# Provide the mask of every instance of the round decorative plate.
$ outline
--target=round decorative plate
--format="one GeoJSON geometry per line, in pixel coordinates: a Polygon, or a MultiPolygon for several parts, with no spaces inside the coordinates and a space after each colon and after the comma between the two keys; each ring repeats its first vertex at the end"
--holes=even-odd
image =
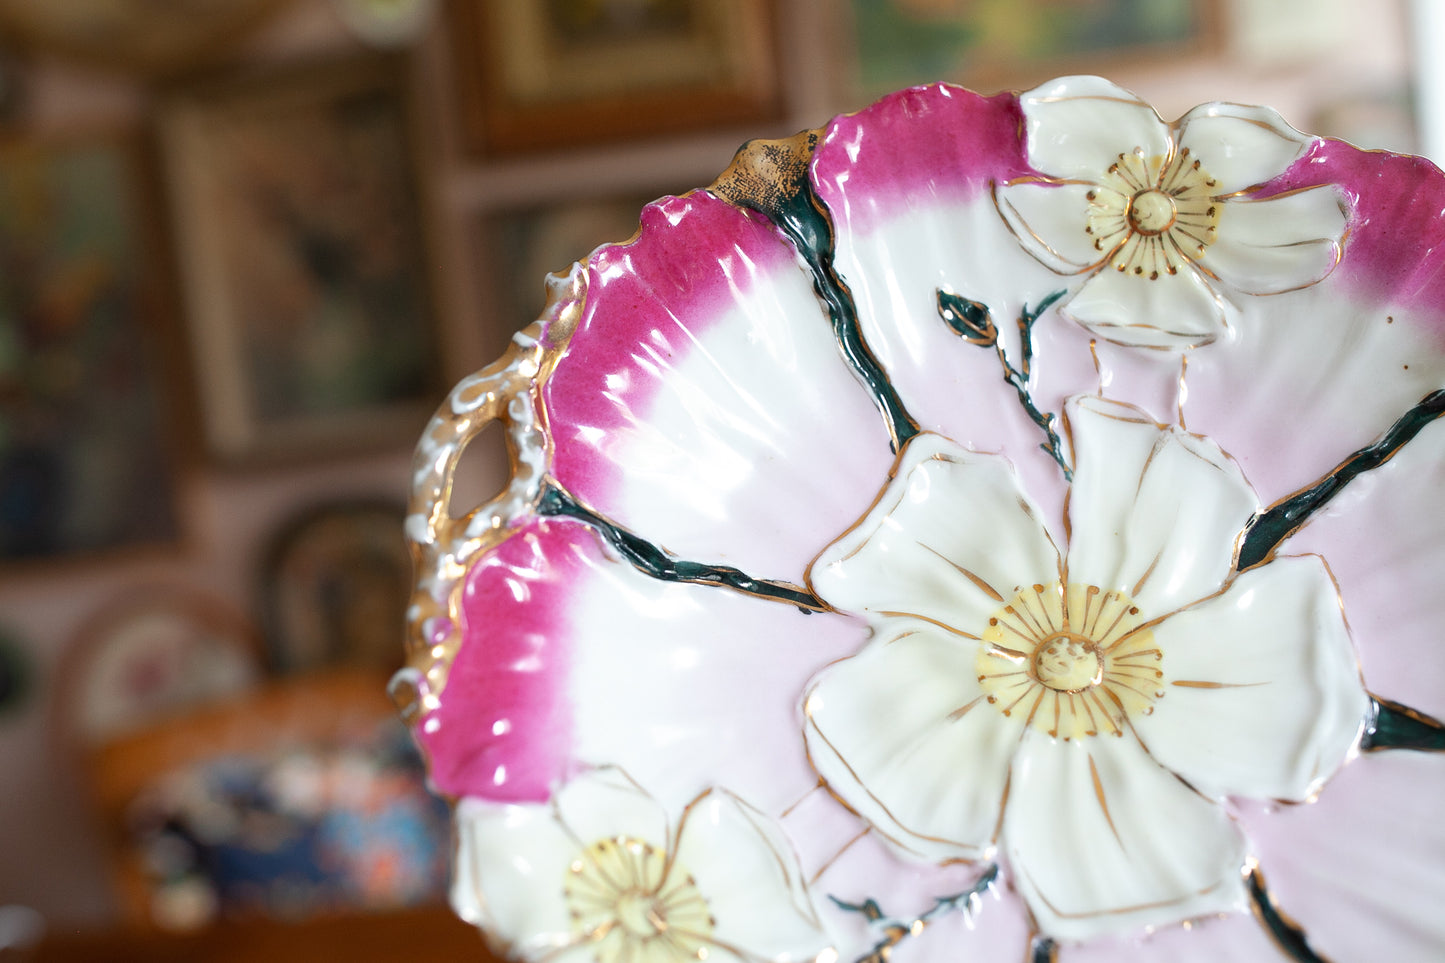
{"type": "Polygon", "coordinates": [[[258,685],[262,676],[261,644],[248,618],[208,592],[177,583],[132,586],[102,607],[80,627],[68,654],[59,701],[63,736],[81,750],[93,750],[113,740],[178,713],[239,695],[258,685]]]}
{"type": "Polygon", "coordinates": [[[552,284],[548,307],[501,360],[456,387],[420,443],[409,529],[419,563],[409,664],[393,685],[428,756],[434,785],[457,802],[456,909],[518,959],[648,963],[717,959],[801,961],[1424,959],[1445,947],[1445,825],[1436,812],[1445,784],[1445,659],[1438,642],[1445,615],[1445,456],[1445,175],[1426,161],[1302,135],[1267,108],[1209,103],[1168,124],[1131,93],[1096,77],[1073,77],[987,98],[947,84],[913,88],[789,140],[751,143],[711,188],[649,204],[632,241],[602,247],[552,284]],[[466,442],[494,420],[506,426],[515,465],[505,492],[462,519],[448,511],[449,477],[466,442]]]}

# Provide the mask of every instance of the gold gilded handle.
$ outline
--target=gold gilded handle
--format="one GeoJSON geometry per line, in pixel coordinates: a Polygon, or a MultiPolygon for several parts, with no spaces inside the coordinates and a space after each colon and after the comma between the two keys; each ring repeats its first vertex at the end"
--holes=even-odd
{"type": "Polygon", "coordinates": [[[541,413],[540,387],[562,352],[581,315],[587,280],[585,267],[576,264],[568,274],[548,276],[548,302],[540,318],[518,334],[500,359],[457,383],[431,420],[415,451],[406,533],[415,568],[415,584],[408,612],[408,666],[394,679],[391,693],[406,717],[412,718],[443,689],[448,668],[459,644],[453,597],[471,562],[481,553],[501,543],[526,519],[542,495],[550,461],[550,442],[541,413]],[[507,483],[498,494],[461,516],[452,517],[451,500],[456,472],[466,447],[494,422],[504,427],[510,467],[507,483]]]}
{"type": "MultiPolygon", "coordinates": [[[[539,427],[533,391],[543,352],[541,343],[522,334],[500,360],[459,382],[433,417],[418,447],[413,464],[413,488],[407,523],[407,538],[422,557],[438,562],[464,565],[477,551],[492,542],[538,498],[546,459],[546,436],[539,427]],[[467,445],[495,421],[504,427],[511,466],[507,483],[498,494],[461,516],[452,517],[451,502],[455,473],[467,445]]],[[[420,577],[437,573],[418,571],[420,577]]]]}

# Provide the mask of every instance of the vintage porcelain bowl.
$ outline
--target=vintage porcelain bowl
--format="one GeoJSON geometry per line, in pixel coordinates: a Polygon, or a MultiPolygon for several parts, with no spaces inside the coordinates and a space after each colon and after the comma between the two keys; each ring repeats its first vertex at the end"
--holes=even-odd
{"type": "Polygon", "coordinates": [[[1444,727],[1445,519],[1445,177],[1426,161],[1302,135],[1267,108],[1207,103],[1170,125],[1130,93],[1098,78],[1073,77],[987,98],[947,84],[910,89],[788,140],[750,143],[712,187],[647,205],[638,234],[553,278],[547,309],[499,362],[458,384],[419,445],[409,531],[419,564],[409,665],[393,686],[428,757],[434,787],[456,802],[455,908],[524,960],[675,963],[685,960],[1362,960],[1434,958],[1445,945],[1444,727]],[[461,449],[492,421],[505,426],[514,466],[504,493],[462,518],[447,503],[461,449]]]}

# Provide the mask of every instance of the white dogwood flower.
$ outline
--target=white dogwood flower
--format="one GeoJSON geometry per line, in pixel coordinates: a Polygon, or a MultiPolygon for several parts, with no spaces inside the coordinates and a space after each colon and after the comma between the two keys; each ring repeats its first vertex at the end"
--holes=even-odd
{"type": "Polygon", "coordinates": [[[804,701],[810,757],[833,791],[898,847],[929,861],[992,859],[1002,849],[1039,928],[1052,938],[1074,940],[1244,908],[1248,842],[1219,801],[1228,795],[1301,801],[1311,798],[1353,751],[1369,709],[1335,583],[1319,556],[1278,558],[1242,572],[1235,570],[1236,539],[1259,503],[1236,464],[1209,440],[1151,421],[1137,409],[1090,396],[1072,402],[1071,422],[1078,460],[1069,499],[1066,549],[1047,532],[1004,456],[968,451],[935,434],[912,438],[883,494],[862,521],[824,551],[811,570],[812,585],[832,606],[868,621],[874,637],[859,653],[822,671],[804,701]]]}
{"type": "Polygon", "coordinates": [[[1331,188],[1315,188],[1253,200],[1261,185],[1284,172],[1314,142],[1287,125],[1273,109],[1214,103],[1195,108],[1173,125],[1166,125],[1149,106],[1124,89],[1097,77],[1070,77],[1051,82],[1021,96],[1028,161],[1044,177],[1022,178],[996,188],[998,209],[1027,252],[1057,272],[1087,276],[1060,309],[1099,337],[1131,346],[1178,348],[1213,342],[1226,328],[1226,302],[1231,296],[1276,294],[1316,283],[1331,272],[1339,259],[1347,219],[1339,197],[1331,188]]]}
{"type": "Polygon", "coordinates": [[[467,799],[456,810],[459,841],[451,901],[461,916],[499,936],[509,951],[525,959],[605,963],[833,962],[837,956],[817,919],[789,846],[768,818],[726,791],[711,789],[687,806],[674,829],[660,805],[617,769],[601,768],[574,776],[546,803],[503,804],[467,799]]]}

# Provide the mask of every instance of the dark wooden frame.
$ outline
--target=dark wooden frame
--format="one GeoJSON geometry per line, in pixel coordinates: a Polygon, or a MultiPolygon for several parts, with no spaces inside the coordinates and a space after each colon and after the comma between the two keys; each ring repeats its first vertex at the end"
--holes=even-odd
{"type": "Polygon", "coordinates": [[[365,55],[233,76],[183,89],[165,100],[161,112],[161,146],[167,167],[173,229],[205,449],[215,463],[242,465],[320,457],[412,443],[440,396],[440,321],[430,227],[415,137],[409,65],[402,57],[365,55]],[[318,321],[327,311],[334,345],[360,352],[346,378],[377,377],[352,401],[343,388],[331,389],[307,367],[318,321]],[[263,283],[277,277],[303,292],[300,306],[262,302],[282,284],[263,283]],[[379,262],[370,251],[379,236],[392,248],[391,261],[379,262]],[[316,140],[296,147],[296,132],[315,133],[316,140]],[[237,159],[249,151],[263,158],[253,163],[237,159]],[[388,373],[388,363],[407,366],[388,373]]]}
{"type": "Polygon", "coordinates": [[[664,38],[614,38],[566,39],[548,25],[545,0],[510,0],[506,3],[452,0],[446,11],[452,36],[463,142],[472,152],[497,155],[617,141],[731,125],[757,124],[781,117],[774,0],[686,0],[691,23],[676,35],[664,38]],[[525,69],[535,80],[524,97],[508,78],[525,69]]]}

